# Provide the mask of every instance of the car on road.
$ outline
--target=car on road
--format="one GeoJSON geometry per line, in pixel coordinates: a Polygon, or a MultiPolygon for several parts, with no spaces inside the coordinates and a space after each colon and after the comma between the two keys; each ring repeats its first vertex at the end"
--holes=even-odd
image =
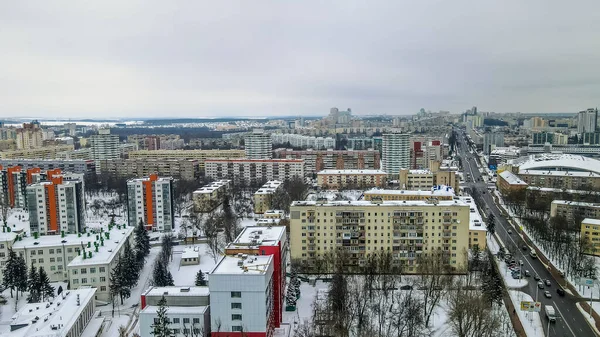
{"type": "Polygon", "coordinates": [[[547,278],[544,282],[546,286],[550,287],[551,285],[551,281],[548,279],[547,278]]]}
{"type": "Polygon", "coordinates": [[[535,251],[531,251],[530,254],[530,256],[532,259],[536,259],[537,257],[537,255],[535,251]]]}
{"type": "Polygon", "coordinates": [[[540,281],[537,283],[538,288],[540,289],[544,289],[544,283],[540,281]]]}
{"type": "Polygon", "coordinates": [[[534,274],[534,279],[535,281],[539,281],[541,278],[536,274],[535,276],[534,274]]]}
{"type": "Polygon", "coordinates": [[[508,230],[507,232],[510,236],[512,234],[512,230],[508,230]]]}
{"type": "Polygon", "coordinates": [[[559,295],[561,296],[565,296],[565,291],[562,287],[558,287],[560,288],[556,288],[558,289],[556,290],[559,295]]]}
{"type": "Polygon", "coordinates": [[[531,275],[529,270],[525,270],[524,272],[524,276],[526,277],[530,277],[531,275]]]}
{"type": "Polygon", "coordinates": [[[544,290],[544,296],[547,298],[551,298],[552,296],[550,292],[551,291],[546,290],[545,292],[544,290]]]}
{"type": "Polygon", "coordinates": [[[523,245],[522,248],[522,250],[526,251],[528,248],[526,245],[523,245]]]}
{"type": "Polygon", "coordinates": [[[524,264],[523,261],[524,260],[519,260],[519,265],[523,266],[522,265],[524,264]]]}

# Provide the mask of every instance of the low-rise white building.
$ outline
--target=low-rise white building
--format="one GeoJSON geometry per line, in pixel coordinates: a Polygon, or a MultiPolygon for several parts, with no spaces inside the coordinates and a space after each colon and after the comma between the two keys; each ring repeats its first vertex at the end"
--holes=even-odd
{"type": "Polygon", "coordinates": [[[9,337],[47,337],[51,336],[80,337],[93,316],[95,311],[95,306],[94,295],[97,289],[89,288],[76,290],[67,290],[56,297],[52,302],[30,303],[23,306],[11,319],[10,327],[12,331],[2,335],[9,337]]]}
{"type": "Polygon", "coordinates": [[[124,242],[128,239],[132,245],[133,237],[134,227],[128,226],[122,226],[115,231],[115,227],[109,232],[98,233],[94,235],[94,241],[85,246],[85,250],[81,250],[79,255],[73,258],[67,266],[68,275],[71,288],[74,289],[87,286],[97,288],[96,299],[106,301],[110,301],[109,284],[110,272],[117,262],[123,248],[124,242]]]}

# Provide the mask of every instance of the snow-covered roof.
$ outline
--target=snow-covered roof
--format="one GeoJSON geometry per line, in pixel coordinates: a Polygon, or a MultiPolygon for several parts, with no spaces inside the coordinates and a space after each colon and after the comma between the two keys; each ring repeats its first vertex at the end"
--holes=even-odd
{"type": "Polygon", "coordinates": [[[582,224],[599,225],[600,225],[600,219],[597,219],[587,218],[582,221],[582,224]]]}
{"type": "Polygon", "coordinates": [[[357,169],[339,170],[337,169],[328,169],[320,171],[316,174],[320,175],[323,174],[323,175],[327,174],[328,175],[355,175],[359,174],[370,175],[375,175],[377,174],[384,175],[388,174],[386,172],[382,170],[366,169],[363,170],[357,169]]]}
{"type": "Polygon", "coordinates": [[[282,219],[280,218],[260,218],[262,219],[258,219],[256,223],[258,225],[256,226],[264,225],[268,225],[268,224],[272,225],[276,225],[280,223],[282,219]]]}
{"type": "Polygon", "coordinates": [[[569,170],[585,172],[592,172],[600,174],[600,161],[596,159],[580,155],[570,154],[564,154],[545,153],[541,154],[537,154],[526,157],[513,160],[511,164],[515,166],[519,166],[519,172],[527,170],[560,170],[564,171],[569,170]]]}
{"type": "Polygon", "coordinates": [[[229,247],[233,248],[241,246],[245,247],[254,246],[275,246],[279,244],[279,242],[285,239],[286,226],[253,226],[251,227],[245,227],[235,240],[231,243],[229,247]]]}
{"type": "Polygon", "coordinates": [[[467,195],[459,197],[459,198],[470,205],[469,222],[469,230],[474,230],[487,231],[486,227],[478,208],[474,200],[471,196],[467,195]]]}
{"type": "Polygon", "coordinates": [[[284,211],[282,210],[268,210],[264,212],[263,215],[277,215],[282,216],[284,215],[284,211]]]}
{"type": "Polygon", "coordinates": [[[254,255],[248,256],[243,253],[243,257],[233,256],[224,256],[213,269],[210,274],[224,274],[235,275],[239,274],[252,275],[261,275],[265,273],[273,262],[273,255],[254,255]]]}
{"type": "MultiPolygon", "coordinates": [[[[208,310],[208,306],[184,306],[186,307],[178,306],[169,306],[167,309],[167,315],[178,314],[197,314],[202,315],[208,310]]],[[[139,314],[145,314],[156,315],[159,308],[158,306],[146,306],[139,314]]]]}
{"type": "Polygon", "coordinates": [[[219,180],[208,184],[200,188],[193,192],[194,194],[198,194],[211,193],[218,189],[226,187],[232,181],[230,180],[219,180]]]}
{"type": "Polygon", "coordinates": [[[199,297],[209,296],[210,292],[208,287],[190,286],[185,287],[179,286],[172,286],[168,287],[153,287],[148,290],[144,293],[145,296],[156,297],[163,297],[161,296],[170,297],[176,297],[201,296],[199,297]]]}
{"type": "Polygon", "coordinates": [[[34,337],[65,336],[76,322],[86,306],[89,302],[94,300],[95,288],[81,288],[77,290],[66,290],[55,298],[52,303],[48,302],[34,303],[25,304],[19,311],[12,316],[11,322],[11,326],[27,325],[23,327],[10,332],[6,336],[15,337],[34,337]],[[76,303],[79,295],[79,305],[76,303]]]}
{"type": "Polygon", "coordinates": [[[377,195],[406,195],[425,196],[429,195],[434,196],[454,196],[455,193],[452,187],[443,185],[439,185],[429,190],[424,191],[420,190],[399,190],[381,189],[375,188],[365,191],[364,194],[377,195]]]}
{"type": "Polygon", "coordinates": [[[433,172],[431,170],[427,169],[412,169],[408,171],[409,173],[410,174],[414,174],[425,175],[433,174],[433,172]]]}
{"type": "Polygon", "coordinates": [[[333,207],[344,206],[362,206],[367,207],[390,206],[448,206],[446,207],[455,206],[465,206],[466,204],[460,200],[442,200],[435,202],[435,203],[423,200],[413,200],[391,201],[384,200],[380,203],[375,203],[371,201],[362,201],[331,201],[324,203],[321,201],[294,201],[291,206],[329,206],[333,207]]]}
{"type": "Polygon", "coordinates": [[[87,257],[84,260],[81,255],[77,256],[69,263],[67,267],[103,264],[107,264],[112,261],[121,248],[125,241],[129,239],[132,235],[135,227],[127,226],[123,229],[117,230],[114,234],[111,230],[110,239],[104,239],[104,246],[99,246],[98,252],[95,251],[93,243],[90,248],[86,248],[86,252],[92,252],[92,257],[87,257]]]}
{"type": "MultiPolygon", "coordinates": [[[[21,241],[16,241],[13,245],[13,249],[33,248],[44,247],[58,247],[63,245],[68,246],[84,245],[86,248],[88,242],[93,242],[97,240],[95,235],[105,235],[98,230],[98,233],[94,233],[88,230],[90,234],[82,233],[80,237],[78,234],[67,234],[63,237],[60,235],[41,235],[36,239],[32,236],[23,237],[21,241]]],[[[103,230],[110,233],[111,240],[105,240],[105,246],[107,241],[116,240],[121,240],[123,229],[119,230],[115,225],[109,232],[107,229],[103,230]]],[[[130,228],[132,232],[134,227],[126,227],[124,228],[130,228]]],[[[1,233],[4,234],[12,234],[10,233],[1,233]]],[[[93,251],[91,247],[89,251],[93,251]]]]}
{"type": "Polygon", "coordinates": [[[538,170],[520,170],[518,174],[533,175],[540,175],[549,176],[566,177],[570,176],[577,177],[591,177],[595,178],[600,177],[600,174],[594,172],[568,171],[560,171],[538,170]]]}
{"type": "Polygon", "coordinates": [[[264,184],[255,194],[271,194],[275,192],[283,183],[282,181],[272,180],[274,181],[269,181],[264,184]]]}
{"type": "Polygon", "coordinates": [[[559,200],[554,200],[553,199],[552,204],[568,205],[575,206],[587,207],[600,208],[600,204],[596,203],[580,202],[575,201],[559,200]]]}
{"type": "Polygon", "coordinates": [[[199,258],[200,256],[200,254],[198,250],[191,247],[186,247],[182,253],[182,258],[199,258]]]}
{"type": "Polygon", "coordinates": [[[508,184],[513,185],[527,185],[527,183],[519,178],[518,176],[509,171],[503,171],[498,175],[504,179],[508,184]]]}

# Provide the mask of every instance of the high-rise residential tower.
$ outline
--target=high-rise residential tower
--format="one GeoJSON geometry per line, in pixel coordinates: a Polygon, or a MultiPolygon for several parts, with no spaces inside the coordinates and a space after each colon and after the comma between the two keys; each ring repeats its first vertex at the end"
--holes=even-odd
{"type": "Polygon", "coordinates": [[[118,135],[110,134],[110,129],[101,129],[98,131],[98,135],[94,135],[90,137],[89,142],[91,146],[91,156],[93,160],[118,159],[120,155],[119,148],[119,139],[118,135]]]}
{"type": "Polygon", "coordinates": [[[580,111],[578,115],[578,133],[583,133],[596,132],[597,126],[598,112],[597,108],[595,109],[591,108],[584,111],[580,111]]]}
{"type": "Polygon", "coordinates": [[[382,170],[386,172],[390,175],[395,176],[399,174],[400,169],[405,169],[410,167],[410,145],[409,134],[403,133],[389,133],[387,134],[383,134],[382,155],[382,170]]]}
{"type": "Polygon", "coordinates": [[[130,226],[136,226],[142,220],[148,230],[161,231],[169,231],[173,229],[174,223],[174,212],[172,178],[168,177],[159,178],[157,174],[152,174],[148,177],[129,180],[127,183],[128,199],[127,203],[128,211],[128,222],[130,226]]]}
{"type": "Polygon", "coordinates": [[[270,135],[266,133],[261,129],[256,129],[250,134],[245,137],[245,145],[246,157],[250,159],[272,159],[272,143],[270,135]]]}

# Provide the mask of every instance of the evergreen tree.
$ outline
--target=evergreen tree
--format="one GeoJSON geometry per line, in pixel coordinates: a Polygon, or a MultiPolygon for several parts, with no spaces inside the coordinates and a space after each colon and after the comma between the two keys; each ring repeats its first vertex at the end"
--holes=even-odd
{"type": "Polygon", "coordinates": [[[126,273],[125,263],[125,259],[122,254],[118,260],[116,264],[111,271],[109,282],[110,292],[113,298],[119,295],[122,306],[125,297],[126,298],[129,297],[131,292],[130,282],[126,273]]]}
{"type": "Polygon", "coordinates": [[[174,280],[172,276],[172,275],[169,270],[166,270],[165,278],[166,282],[166,286],[174,286],[174,280]]]}
{"type": "Polygon", "coordinates": [[[19,256],[15,275],[16,275],[17,302],[18,302],[19,296],[19,292],[20,290],[21,294],[26,291],[27,291],[28,287],[27,276],[27,266],[24,258],[20,256],[19,256]]]}
{"type": "Polygon", "coordinates": [[[138,264],[137,257],[130,244],[127,239],[124,244],[122,257],[123,261],[123,270],[124,286],[130,289],[136,286],[138,281],[140,269],[140,264],[138,264]]]}
{"type": "Polygon", "coordinates": [[[288,306],[296,306],[297,297],[296,292],[293,286],[290,281],[290,283],[287,288],[286,296],[285,298],[287,307],[288,306]]]}
{"type": "Polygon", "coordinates": [[[38,283],[39,285],[39,289],[41,300],[43,301],[49,298],[54,296],[54,289],[50,284],[50,280],[48,276],[43,267],[40,266],[38,275],[39,279],[38,283]]]}
{"type": "Polygon", "coordinates": [[[174,336],[172,329],[169,328],[170,321],[167,315],[167,311],[168,307],[164,295],[159,302],[157,312],[157,316],[155,320],[155,323],[151,325],[152,329],[151,334],[157,337],[170,337],[174,336]]]}
{"type": "Polygon", "coordinates": [[[8,259],[7,260],[5,266],[3,270],[3,284],[5,288],[9,288],[11,291],[11,299],[13,296],[13,289],[17,288],[18,258],[16,253],[11,249],[9,249],[8,259]]]}
{"type": "Polygon", "coordinates": [[[167,281],[166,278],[166,271],[163,264],[160,259],[161,258],[157,258],[154,265],[152,278],[154,286],[165,286],[167,281]]]}
{"type": "Polygon", "coordinates": [[[195,285],[198,286],[206,286],[207,284],[204,274],[200,269],[196,275],[195,285]]]}
{"type": "Polygon", "coordinates": [[[37,270],[32,263],[29,271],[28,282],[27,280],[29,296],[27,299],[29,303],[33,303],[40,302],[40,288],[38,271],[37,270]]]}
{"type": "Polygon", "coordinates": [[[145,228],[145,223],[141,219],[138,225],[135,230],[135,251],[137,252],[138,260],[143,265],[143,260],[149,255],[150,249],[150,240],[149,235],[145,228]]]}
{"type": "Polygon", "coordinates": [[[493,236],[495,232],[495,218],[494,214],[490,213],[487,223],[487,227],[486,227],[489,234],[489,235],[493,236]]]}

